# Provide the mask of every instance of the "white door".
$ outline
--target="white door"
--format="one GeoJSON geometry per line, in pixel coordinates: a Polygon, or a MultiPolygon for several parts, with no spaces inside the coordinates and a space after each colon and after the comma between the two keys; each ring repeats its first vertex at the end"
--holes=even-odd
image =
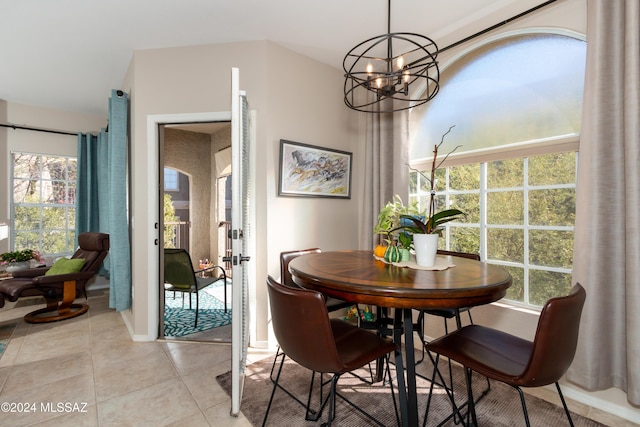
{"type": "Polygon", "coordinates": [[[249,221],[250,199],[250,169],[249,165],[250,139],[248,117],[248,106],[245,92],[239,90],[239,72],[238,68],[232,68],[232,117],[231,121],[232,169],[232,271],[233,275],[232,298],[232,399],[231,415],[236,415],[240,412],[249,338],[249,280],[251,276],[251,267],[255,262],[250,260],[252,248],[251,230],[249,221]]]}

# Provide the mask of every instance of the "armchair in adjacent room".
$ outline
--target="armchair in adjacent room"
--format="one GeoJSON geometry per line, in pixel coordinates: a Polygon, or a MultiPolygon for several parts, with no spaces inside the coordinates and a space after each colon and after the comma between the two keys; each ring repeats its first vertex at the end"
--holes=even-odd
{"type": "Polygon", "coordinates": [[[25,321],[32,323],[39,323],[57,321],[75,317],[87,312],[89,308],[88,304],[74,302],[77,297],[82,296],[87,297],[86,284],[97,273],[100,266],[108,254],[109,248],[109,234],[95,232],[85,232],[78,236],[79,248],[70,259],[64,258],[59,259],[53,266],[18,271],[13,273],[13,278],[0,282],[0,307],[4,306],[5,299],[14,302],[23,297],[44,296],[47,306],[32,312],[24,316],[25,321]]]}

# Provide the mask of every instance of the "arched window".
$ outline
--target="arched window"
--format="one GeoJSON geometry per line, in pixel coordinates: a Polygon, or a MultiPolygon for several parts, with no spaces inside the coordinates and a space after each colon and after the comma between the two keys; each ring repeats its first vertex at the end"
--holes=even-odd
{"type": "Polygon", "coordinates": [[[431,102],[411,111],[411,132],[410,155],[412,169],[429,172],[423,174],[413,171],[410,175],[410,198],[427,207],[430,185],[424,177],[429,175],[434,145],[438,145],[450,127],[455,125],[439,148],[438,159],[448,158],[437,171],[438,180],[436,184],[438,208],[455,207],[467,212],[466,222],[452,223],[441,240],[441,248],[480,253],[483,260],[505,266],[515,278],[506,298],[539,307],[550,297],[567,293],[571,286],[571,277],[575,207],[575,185],[586,50],[586,43],[578,38],[561,34],[535,33],[500,38],[468,51],[443,66],[440,92],[431,102]]]}

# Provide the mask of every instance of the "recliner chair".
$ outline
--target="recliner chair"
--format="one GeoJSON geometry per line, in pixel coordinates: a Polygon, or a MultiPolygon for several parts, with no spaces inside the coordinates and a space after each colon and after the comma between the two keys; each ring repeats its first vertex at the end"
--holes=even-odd
{"type": "Polygon", "coordinates": [[[4,306],[5,299],[14,302],[23,297],[44,296],[47,306],[32,312],[24,316],[25,321],[31,323],[38,323],[58,321],[78,316],[85,313],[90,307],[86,304],[74,303],[75,299],[83,294],[87,298],[86,283],[97,273],[100,266],[108,254],[109,248],[109,234],[94,232],[85,232],[78,236],[79,248],[70,259],[83,259],[84,262],[79,272],[53,275],[45,275],[51,267],[36,268],[14,272],[13,278],[0,282],[0,308],[4,306]]]}

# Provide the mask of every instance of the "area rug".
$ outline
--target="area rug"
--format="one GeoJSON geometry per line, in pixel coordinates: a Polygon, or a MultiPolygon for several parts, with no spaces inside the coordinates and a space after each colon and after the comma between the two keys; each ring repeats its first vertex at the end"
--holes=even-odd
{"type": "MultiPolygon", "coordinates": [[[[226,312],[224,310],[223,294],[224,288],[221,284],[217,286],[211,286],[200,291],[199,298],[198,323],[197,327],[194,327],[195,317],[195,295],[192,296],[192,309],[189,309],[189,294],[185,294],[184,305],[181,293],[176,293],[175,299],[172,292],[167,292],[165,296],[164,337],[182,337],[193,334],[228,325],[231,323],[231,318],[230,297],[228,296],[227,302],[228,308],[226,312]]],[[[227,285],[227,293],[232,288],[227,285]]]]}
{"type": "MultiPolygon", "coordinates": [[[[338,382],[339,392],[350,400],[362,407],[385,426],[396,426],[397,422],[394,414],[393,403],[388,385],[383,386],[380,382],[370,386],[350,374],[344,374],[338,382]]],[[[485,426],[518,426],[525,424],[517,391],[509,386],[492,381],[490,391],[476,406],[478,424],[485,426]]],[[[261,426],[273,385],[270,374],[273,358],[268,358],[247,366],[241,410],[253,426],[261,426]]],[[[328,410],[324,410],[321,420],[317,423],[305,421],[305,408],[281,390],[277,389],[268,419],[267,426],[313,426],[326,421],[328,410]]],[[[562,407],[527,394],[526,399],[531,425],[540,427],[567,426],[568,421],[562,407]]],[[[311,372],[288,360],[283,368],[280,383],[301,400],[305,402],[311,377],[311,372]]],[[[372,422],[352,408],[341,399],[337,399],[334,425],[342,427],[371,426],[372,422]]],[[[426,425],[436,425],[452,412],[451,405],[442,387],[435,387],[426,425]]],[[[420,376],[417,381],[418,387],[419,421],[421,426],[424,418],[430,382],[420,376]]],[[[466,393],[462,368],[454,365],[454,377],[456,398],[464,402],[466,393]]],[[[574,426],[602,426],[602,424],[572,413],[574,426]]],[[[217,377],[217,381],[226,392],[230,395],[231,383],[231,374],[227,373],[217,377]]],[[[476,377],[473,383],[476,396],[480,394],[486,385],[486,379],[476,377]]],[[[427,370],[429,361],[417,366],[426,376],[430,376],[427,370]]],[[[357,374],[367,376],[369,371],[359,370],[357,374]]],[[[392,374],[395,388],[395,373],[392,366],[392,374]]],[[[455,426],[454,422],[450,420],[446,425],[455,426]]],[[[317,407],[317,397],[313,401],[317,407]]]]}

